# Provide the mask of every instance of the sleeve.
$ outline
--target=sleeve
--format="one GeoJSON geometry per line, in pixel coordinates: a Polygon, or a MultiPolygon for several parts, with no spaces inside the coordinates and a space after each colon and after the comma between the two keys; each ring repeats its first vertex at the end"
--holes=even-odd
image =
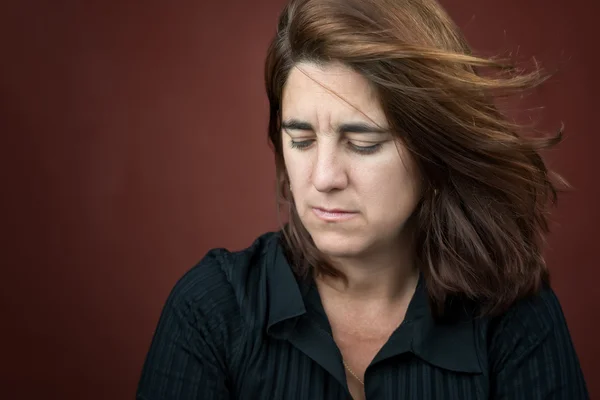
{"type": "Polygon", "coordinates": [[[231,289],[219,268],[206,261],[202,262],[184,276],[175,286],[169,296],[160,316],[143,368],[137,391],[137,400],[223,400],[231,398],[228,386],[227,359],[231,346],[227,341],[232,338],[231,329],[227,325],[229,321],[236,320],[230,312],[234,308],[232,304],[231,289]]]}
{"type": "Polygon", "coordinates": [[[574,348],[564,315],[558,300],[550,288],[544,288],[539,296],[520,303],[501,320],[493,331],[489,354],[490,358],[492,399],[528,400],[533,399],[562,400],[579,400],[590,399],[576,352],[574,348]]]}

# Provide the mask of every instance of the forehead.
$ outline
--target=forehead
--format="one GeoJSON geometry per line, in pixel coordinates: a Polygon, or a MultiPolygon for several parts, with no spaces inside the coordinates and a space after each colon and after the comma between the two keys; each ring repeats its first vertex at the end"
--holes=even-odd
{"type": "Polygon", "coordinates": [[[299,63],[291,70],[283,90],[282,107],[283,118],[296,118],[311,119],[317,117],[371,119],[376,122],[385,123],[385,117],[375,90],[366,78],[350,68],[340,63],[333,63],[322,65],[311,63],[299,63]]]}

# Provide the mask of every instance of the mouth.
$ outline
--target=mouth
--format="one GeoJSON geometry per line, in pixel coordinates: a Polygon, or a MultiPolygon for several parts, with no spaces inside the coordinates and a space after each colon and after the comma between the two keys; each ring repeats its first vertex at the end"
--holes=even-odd
{"type": "Polygon", "coordinates": [[[329,209],[314,207],[312,209],[313,212],[318,218],[327,222],[339,222],[348,220],[354,217],[359,214],[357,212],[339,209],[329,209]]]}

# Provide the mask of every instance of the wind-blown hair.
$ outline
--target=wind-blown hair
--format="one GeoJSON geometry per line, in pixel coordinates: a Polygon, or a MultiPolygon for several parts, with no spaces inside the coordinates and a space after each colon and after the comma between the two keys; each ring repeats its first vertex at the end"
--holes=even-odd
{"type": "Polygon", "coordinates": [[[548,77],[536,66],[529,73],[499,59],[475,56],[455,24],[435,0],[291,0],[284,9],[266,59],[265,78],[270,110],[268,133],[274,151],[278,181],[278,204],[288,206],[289,221],[283,228],[285,246],[296,274],[306,276],[312,272],[344,277],[317,248],[301,222],[291,197],[283,156],[281,128],[282,92],[291,68],[300,61],[321,63],[340,62],[364,76],[375,89],[392,130],[412,154],[424,179],[424,193],[413,216],[416,261],[425,279],[432,308],[437,316],[442,316],[451,300],[461,298],[477,303],[481,315],[498,315],[519,299],[536,292],[550,277],[542,255],[545,235],[549,230],[546,211],[557,199],[557,186],[538,151],[561,141],[562,129],[551,138],[535,138],[499,110],[496,100],[535,87],[548,77]]]}

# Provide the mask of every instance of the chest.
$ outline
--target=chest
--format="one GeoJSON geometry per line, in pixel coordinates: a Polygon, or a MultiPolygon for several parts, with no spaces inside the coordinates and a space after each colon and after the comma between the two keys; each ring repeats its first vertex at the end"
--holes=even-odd
{"type": "Polygon", "coordinates": [[[244,358],[243,365],[233,383],[233,398],[241,399],[330,400],[359,398],[369,400],[403,399],[408,400],[437,399],[441,400],[460,399],[467,400],[488,398],[488,379],[482,374],[470,374],[451,371],[436,367],[407,352],[375,364],[369,368],[361,397],[352,392],[351,384],[346,387],[344,370],[339,359],[330,359],[326,350],[317,347],[313,353],[297,346],[292,337],[292,341],[268,340],[259,347],[254,347],[253,353],[244,358]]]}
{"type": "Polygon", "coordinates": [[[344,366],[348,388],[354,400],[361,400],[365,399],[365,375],[368,367],[400,323],[400,321],[395,321],[391,323],[379,321],[367,321],[359,319],[359,323],[354,323],[354,320],[337,320],[334,318],[331,322],[331,328],[332,336],[341,354],[344,366]]]}
{"type": "Polygon", "coordinates": [[[345,361],[353,365],[363,374],[365,370],[380,350],[388,341],[393,332],[397,329],[402,321],[395,321],[392,323],[365,323],[365,321],[354,323],[351,321],[338,321],[331,319],[331,334],[345,361]]]}
{"type": "Polygon", "coordinates": [[[399,327],[404,319],[406,308],[406,304],[401,304],[391,312],[375,308],[357,311],[354,307],[340,307],[324,299],[323,306],[327,315],[332,337],[346,364],[346,369],[351,371],[351,380],[364,381],[364,375],[367,368],[392,335],[399,327]]]}

